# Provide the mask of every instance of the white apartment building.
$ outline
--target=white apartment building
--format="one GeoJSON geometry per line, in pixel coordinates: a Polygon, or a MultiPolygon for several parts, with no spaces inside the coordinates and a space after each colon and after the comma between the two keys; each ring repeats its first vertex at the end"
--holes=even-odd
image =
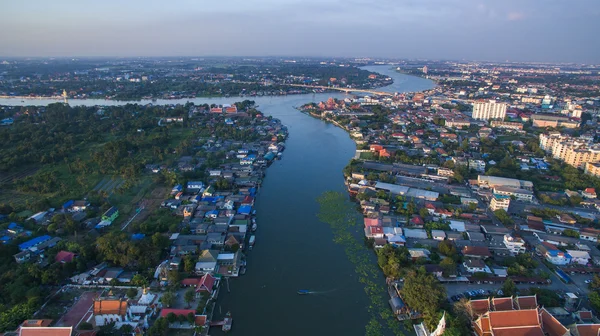
{"type": "Polygon", "coordinates": [[[485,172],[485,169],[486,165],[485,161],[478,159],[469,159],[468,161],[468,165],[469,169],[473,169],[477,171],[478,172],[485,172]]]}
{"type": "Polygon", "coordinates": [[[503,103],[498,103],[493,100],[488,101],[490,102],[475,102],[473,105],[473,109],[472,118],[478,120],[488,120],[497,119],[502,120],[506,117],[507,104],[503,103]]]}
{"type": "Polygon", "coordinates": [[[518,200],[522,201],[531,202],[533,199],[533,192],[529,190],[518,188],[514,188],[507,186],[498,186],[494,187],[494,193],[500,195],[513,196],[518,200]]]}
{"type": "Polygon", "coordinates": [[[510,205],[510,196],[503,195],[493,194],[490,204],[490,209],[493,211],[499,210],[501,209],[507,211],[510,205]]]}
{"type": "Polygon", "coordinates": [[[562,135],[558,132],[554,132],[549,134],[540,134],[539,141],[541,149],[551,154],[552,157],[556,159],[561,160],[570,165],[579,168],[585,168],[586,163],[595,163],[600,162],[600,144],[593,144],[588,139],[580,138],[574,138],[566,135],[562,135]]]}
{"type": "Polygon", "coordinates": [[[503,239],[504,244],[509,251],[513,254],[518,254],[523,253],[527,250],[525,248],[525,243],[523,239],[511,236],[512,235],[506,234],[503,239]]]}

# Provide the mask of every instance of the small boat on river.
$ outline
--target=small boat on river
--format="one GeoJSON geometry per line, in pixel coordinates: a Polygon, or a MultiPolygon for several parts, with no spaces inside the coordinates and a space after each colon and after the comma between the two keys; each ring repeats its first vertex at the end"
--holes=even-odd
{"type": "Polygon", "coordinates": [[[298,294],[301,295],[305,295],[310,294],[310,291],[308,290],[301,289],[303,290],[298,290],[298,294]]]}

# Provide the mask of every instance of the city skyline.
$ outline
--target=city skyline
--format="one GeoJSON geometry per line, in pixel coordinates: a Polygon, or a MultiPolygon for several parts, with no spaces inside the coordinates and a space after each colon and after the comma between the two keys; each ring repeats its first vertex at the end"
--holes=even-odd
{"type": "Polygon", "coordinates": [[[600,3],[590,0],[571,2],[534,0],[493,2],[473,0],[384,1],[373,4],[363,0],[285,1],[262,0],[251,3],[239,1],[201,3],[185,0],[172,1],[168,7],[158,1],[131,1],[124,4],[114,1],[98,3],[83,3],[70,0],[53,3],[35,0],[25,3],[6,3],[0,16],[0,43],[4,46],[0,57],[79,57],[110,56],[123,57],[146,56],[284,56],[414,58],[472,60],[600,63],[600,51],[595,34],[600,28],[600,3]]]}

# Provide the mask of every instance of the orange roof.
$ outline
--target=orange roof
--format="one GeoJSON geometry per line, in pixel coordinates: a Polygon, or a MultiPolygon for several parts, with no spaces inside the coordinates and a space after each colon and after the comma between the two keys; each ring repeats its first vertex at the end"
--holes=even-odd
{"type": "Polygon", "coordinates": [[[493,298],[492,301],[495,310],[498,311],[503,311],[512,310],[514,309],[513,304],[512,297],[507,297],[503,298],[493,298]]]}
{"type": "Polygon", "coordinates": [[[528,326],[524,327],[519,327],[515,328],[513,327],[505,329],[494,329],[493,334],[495,336],[545,336],[540,326],[528,326]]]}
{"type": "Polygon", "coordinates": [[[575,326],[577,331],[579,336],[595,336],[599,335],[600,331],[600,324],[583,324],[575,326]]]}
{"type": "Polygon", "coordinates": [[[519,309],[532,309],[537,308],[537,299],[535,295],[531,296],[517,297],[517,301],[519,309]]]}
{"type": "Polygon", "coordinates": [[[471,308],[474,314],[479,315],[481,315],[487,313],[490,309],[490,304],[489,299],[482,299],[480,300],[471,300],[470,302],[471,308]]]}
{"type": "Polygon", "coordinates": [[[579,317],[582,319],[592,319],[593,315],[592,315],[591,311],[579,311],[579,317]]]}
{"type": "Polygon", "coordinates": [[[537,309],[530,310],[521,310],[499,311],[488,312],[492,329],[510,327],[535,326],[540,326],[539,319],[537,309]]]}
{"type": "Polygon", "coordinates": [[[107,300],[98,300],[94,301],[93,311],[94,315],[114,314],[119,315],[125,315],[126,313],[128,304],[127,301],[112,299],[107,300]]]}
{"type": "Polygon", "coordinates": [[[563,336],[568,333],[568,329],[564,326],[549,313],[545,309],[541,309],[541,317],[545,333],[549,336],[563,336]]]}
{"type": "Polygon", "coordinates": [[[72,332],[72,327],[22,327],[19,332],[19,336],[71,336],[72,332]]]}

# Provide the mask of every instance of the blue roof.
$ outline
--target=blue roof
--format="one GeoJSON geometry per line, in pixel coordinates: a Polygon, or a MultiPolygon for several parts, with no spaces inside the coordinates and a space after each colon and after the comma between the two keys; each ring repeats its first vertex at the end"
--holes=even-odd
{"type": "Polygon", "coordinates": [[[216,197],[203,197],[201,200],[205,202],[214,203],[219,199],[216,197]]]}
{"type": "Polygon", "coordinates": [[[67,202],[63,204],[63,208],[66,209],[73,205],[74,204],[74,200],[71,200],[67,201],[67,202]]]}
{"type": "Polygon", "coordinates": [[[17,224],[13,222],[9,224],[8,229],[12,229],[23,228],[17,224]]]}
{"type": "Polygon", "coordinates": [[[243,205],[245,206],[240,206],[237,212],[240,214],[250,214],[252,207],[249,205],[243,205]]]}
{"type": "Polygon", "coordinates": [[[2,236],[1,238],[0,236],[0,241],[3,242],[7,242],[11,240],[12,238],[9,236],[2,236]]]}
{"type": "Polygon", "coordinates": [[[212,210],[207,212],[206,211],[206,215],[212,215],[210,214],[218,215],[219,213],[219,211],[217,210],[212,210]]]}
{"type": "Polygon", "coordinates": [[[142,240],[145,236],[145,234],[139,233],[135,234],[132,234],[132,235],[131,239],[134,240],[142,240]]]}
{"type": "Polygon", "coordinates": [[[30,240],[21,244],[19,244],[19,249],[21,250],[25,250],[30,248],[43,242],[51,239],[52,238],[48,235],[44,235],[44,236],[37,237],[30,240]]]}
{"type": "Polygon", "coordinates": [[[180,184],[176,185],[172,188],[180,191],[182,190],[182,185],[180,184]]]}

